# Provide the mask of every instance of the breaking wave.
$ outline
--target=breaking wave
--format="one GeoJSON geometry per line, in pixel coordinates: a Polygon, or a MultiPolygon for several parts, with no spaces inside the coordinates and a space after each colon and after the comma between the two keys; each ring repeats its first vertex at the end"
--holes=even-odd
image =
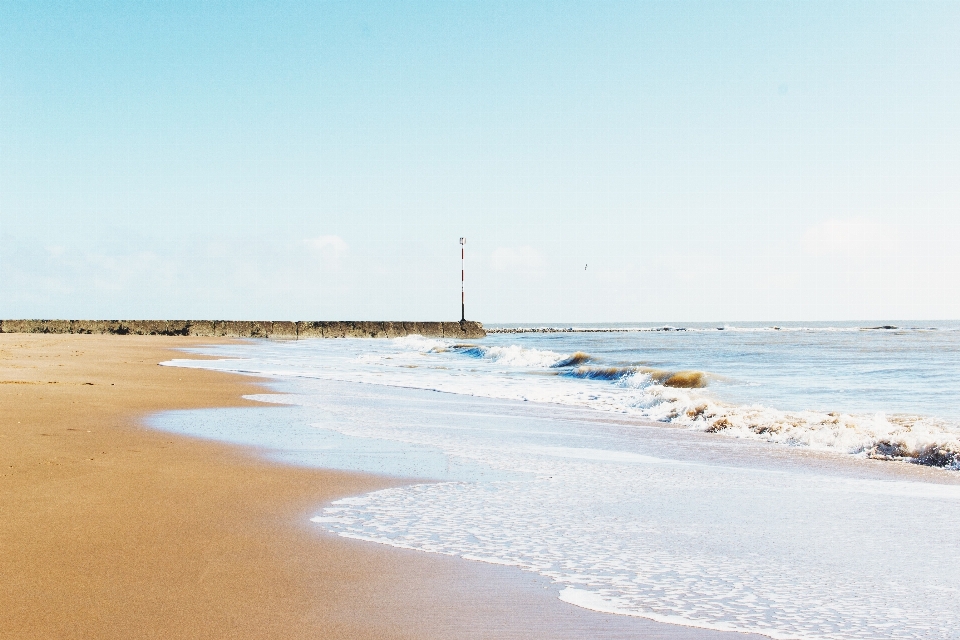
{"type": "Polygon", "coordinates": [[[929,466],[960,469],[960,437],[945,420],[921,416],[804,411],[788,412],[759,406],[747,407],[726,405],[692,398],[682,400],[678,398],[664,403],[670,410],[664,417],[666,421],[693,426],[708,432],[738,437],[759,439],[795,446],[805,446],[825,450],[836,450],[882,460],[898,460],[929,466]]]}
{"type": "Polygon", "coordinates": [[[542,399],[552,402],[584,404],[597,409],[631,413],[649,419],[738,438],[746,438],[828,451],[837,451],[882,460],[897,460],[923,465],[960,470],[960,432],[945,420],[921,416],[805,411],[783,411],[759,405],[748,406],[725,403],[699,390],[709,386],[710,375],[694,370],[668,371],[637,364],[602,364],[602,359],[581,351],[568,354],[516,345],[500,346],[454,344],[430,349],[433,353],[448,352],[516,368],[552,372],[560,377],[612,383],[608,390],[609,396],[588,396],[588,400],[568,398],[569,394],[555,394],[542,399]]]}
{"type": "Polygon", "coordinates": [[[606,367],[596,366],[592,367],[583,366],[563,372],[563,375],[571,377],[596,380],[622,381],[640,374],[641,380],[646,379],[666,387],[675,388],[701,388],[706,387],[708,383],[706,374],[698,371],[683,371],[675,372],[665,371],[636,366],[619,367],[615,366],[606,367]]]}
{"type": "Polygon", "coordinates": [[[580,351],[577,351],[569,356],[565,357],[554,363],[551,367],[558,368],[575,366],[580,365],[591,360],[590,355],[580,351]]]}
{"type": "Polygon", "coordinates": [[[594,366],[596,367],[582,366],[562,372],[562,375],[575,378],[598,380],[622,380],[627,377],[633,375],[638,372],[638,367],[615,367],[617,366],[604,367],[594,366]]]}
{"type": "Polygon", "coordinates": [[[811,411],[783,411],[758,405],[747,406],[728,404],[692,390],[669,388],[667,384],[641,378],[633,382],[643,393],[634,406],[643,417],[733,437],[760,440],[791,446],[803,446],[826,451],[835,451],[883,460],[896,460],[929,466],[960,470],[960,436],[950,423],[941,419],[914,415],[865,414],[811,411]]]}
{"type": "Polygon", "coordinates": [[[518,345],[500,346],[482,346],[467,344],[454,344],[445,349],[451,351],[474,358],[482,358],[505,365],[522,367],[543,368],[553,367],[565,357],[554,351],[525,348],[518,345]]]}
{"type": "Polygon", "coordinates": [[[430,349],[434,352],[453,352],[470,357],[487,359],[494,362],[512,366],[554,369],[561,369],[560,376],[596,380],[616,381],[640,374],[666,387],[681,388],[699,388],[706,387],[708,383],[706,374],[698,371],[664,371],[638,365],[614,366],[593,366],[584,364],[596,360],[593,356],[581,351],[566,355],[547,350],[525,348],[518,345],[502,346],[484,346],[468,344],[456,344],[448,346],[430,349]]]}

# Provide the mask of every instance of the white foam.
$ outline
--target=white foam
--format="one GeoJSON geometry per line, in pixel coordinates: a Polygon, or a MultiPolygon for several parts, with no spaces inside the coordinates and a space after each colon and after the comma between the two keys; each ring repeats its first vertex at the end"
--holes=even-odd
{"type": "Polygon", "coordinates": [[[311,522],[323,524],[324,523],[328,523],[349,524],[351,520],[338,517],[330,516],[318,516],[310,518],[311,522]]]}
{"type": "Polygon", "coordinates": [[[327,526],[336,533],[396,546],[515,566],[544,575],[562,585],[565,600],[597,610],[710,629],[756,632],[779,638],[902,638],[926,636],[932,619],[946,632],[960,622],[960,596],[949,574],[934,573],[957,565],[954,558],[917,556],[918,547],[933,543],[927,552],[952,553],[956,543],[943,544],[943,534],[922,527],[941,527],[956,519],[944,505],[934,507],[932,494],[920,499],[939,511],[939,518],[911,518],[905,513],[879,527],[875,518],[887,507],[897,513],[919,497],[898,496],[875,483],[873,495],[855,481],[776,474],[757,477],[746,470],[549,458],[534,459],[502,449],[496,455],[501,464],[535,466],[543,475],[532,481],[484,484],[446,483],[373,492],[367,505],[337,513],[341,522],[327,526]],[[877,550],[908,552],[909,560],[877,557],[877,550]]]}
{"type": "Polygon", "coordinates": [[[552,366],[564,356],[552,351],[527,348],[516,345],[501,347],[488,347],[485,355],[493,361],[514,366],[547,368],[552,366]]]}
{"type": "MultiPolygon", "coordinates": [[[[630,414],[651,420],[711,431],[727,436],[857,455],[915,460],[924,455],[939,452],[946,465],[960,470],[960,425],[930,416],[895,415],[812,411],[784,411],[760,405],[738,405],[722,401],[707,389],[669,388],[652,379],[650,371],[639,368],[613,381],[569,378],[554,366],[573,355],[513,344],[494,346],[458,344],[451,341],[408,336],[372,346],[369,341],[344,339],[330,345],[313,342],[312,349],[323,352],[324,358],[292,360],[283,357],[256,363],[240,360],[207,361],[199,366],[197,361],[175,360],[168,364],[213,367],[271,377],[300,376],[418,388],[482,397],[578,406],[601,411],[630,414]]],[[[820,332],[851,332],[860,328],[824,328],[820,332]]]]}
{"type": "Polygon", "coordinates": [[[433,338],[427,338],[418,334],[414,334],[406,336],[395,338],[391,340],[393,346],[403,351],[427,352],[436,349],[442,349],[454,343],[452,341],[433,338]]]}
{"type": "MultiPolygon", "coordinates": [[[[484,401],[482,409],[463,407],[464,399],[440,394],[406,394],[372,385],[356,385],[359,401],[342,397],[336,385],[313,383],[312,378],[438,389],[459,394],[535,400],[654,416],[701,430],[721,414],[731,420],[751,412],[785,422],[782,430],[764,434],[743,423],[741,438],[793,437],[783,443],[836,449],[860,443],[826,433],[840,426],[815,423],[824,414],[778,412],[721,403],[706,390],[666,388],[641,374],[612,383],[552,376],[546,356],[472,357],[424,343],[418,351],[406,343],[343,341],[302,345],[243,345],[235,351],[248,359],[198,365],[270,372],[296,381],[297,394],[252,396],[269,401],[293,402],[313,412],[309,421],[354,437],[385,439],[434,448],[452,459],[473,461],[509,479],[480,482],[445,482],[397,487],[337,501],[313,520],[341,537],[513,566],[542,575],[560,585],[562,600],[597,610],[710,629],[758,632],[776,638],[876,639],[895,638],[955,638],[960,624],[960,510],[960,487],[783,471],[770,464],[718,465],[709,456],[690,462],[677,452],[692,438],[709,447],[718,440],[670,429],[605,428],[551,417],[550,410],[518,411],[515,405],[484,401]],[[656,431],[656,443],[642,437],[656,431]]],[[[912,422],[908,431],[894,416],[870,415],[846,430],[886,438],[893,427],[919,434],[912,422]]],[[[757,453],[765,447],[749,443],[742,448],[757,453]]]]}

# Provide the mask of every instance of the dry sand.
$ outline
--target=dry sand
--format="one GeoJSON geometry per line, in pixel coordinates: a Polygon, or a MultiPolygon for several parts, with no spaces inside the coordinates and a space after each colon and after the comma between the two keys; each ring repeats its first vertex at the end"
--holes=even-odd
{"type": "Polygon", "coordinates": [[[0,638],[424,638],[745,637],[593,613],[557,601],[555,588],[543,579],[507,568],[350,541],[322,533],[307,520],[330,500],[400,483],[396,479],[278,465],[239,447],[162,433],[140,426],[143,415],[160,410],[253,404],[240,396],[262,391],[253,379],[206,371],[159,367],[158,362],[183,355],[169,349],[215,342],[209,338],[0,334],[0,638]]]}

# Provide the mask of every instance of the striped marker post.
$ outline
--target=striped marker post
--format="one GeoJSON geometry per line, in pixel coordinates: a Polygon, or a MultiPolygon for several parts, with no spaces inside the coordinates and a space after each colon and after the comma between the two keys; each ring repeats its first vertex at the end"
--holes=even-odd
{"type": "Polygon", "coordinates": [[[464,282],[464,276],[465,270],[464,266],[465,244],[465,237],[460,237],[461,253],[461,322],[465,321],[465,305],[464,282]]]}

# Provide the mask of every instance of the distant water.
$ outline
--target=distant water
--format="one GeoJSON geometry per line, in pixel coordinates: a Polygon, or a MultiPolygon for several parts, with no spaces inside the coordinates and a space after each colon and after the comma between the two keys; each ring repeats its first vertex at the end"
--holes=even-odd
{"type": "Polygon", "coordinates": [[[960,638],[960,477],[957,473],[960,412],[960,326],[944,324],[884,322],[852,326],[691,326],[627,332],[499,334],[467,342],[410,337],[393,340],[263,341],[205,349],[231,359],[169,363],[268,376],[282,394],[253,396],[261,401],[293,405],[273,410],[170,413],[156,419],[160,428],[255,445],[294,462],[439,480],[341,500],[314,519],[318,524],[342,536],[521,567],[557,581],[563,600],[592,609],[714,629],[760,632],[775,638],[960,638]]]}

